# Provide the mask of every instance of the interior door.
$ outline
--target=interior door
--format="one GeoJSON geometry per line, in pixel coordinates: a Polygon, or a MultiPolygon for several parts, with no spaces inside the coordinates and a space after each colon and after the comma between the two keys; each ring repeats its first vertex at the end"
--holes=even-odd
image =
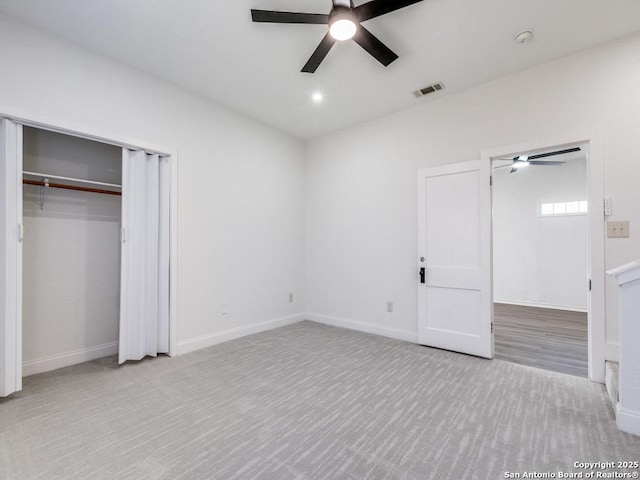
{"type": "Polygon", "coordinates": [[[0,316],[0,398],[22,389],[22,214],[22,126],[5,119],[0,119],[0,316]]]}
{"type": "Polygon", "coordinates": [[[488,358],[493,356],[491,271],[491,231],[490,162],[473,161],[418,170],[418,266],[420,273],[418,314],[419,312],[419,344],[431,346],[488,358]]]}

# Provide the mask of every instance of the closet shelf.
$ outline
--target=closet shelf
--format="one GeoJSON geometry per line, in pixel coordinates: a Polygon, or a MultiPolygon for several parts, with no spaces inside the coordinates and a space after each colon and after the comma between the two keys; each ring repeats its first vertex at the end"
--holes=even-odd
{"type": "Polygon", "coordinates": [[[52,179],[73,182],[82,184],[121,189],[121,185],[103,182],[99,182],[90,180],[46,174],[37,172],[23,171],[24,176],[40,177],[40,180],[23,179],[23,184],[63,189],[96,193],[121,196],[121,192],[119,191],[102,188],[88,187],[77,185],[71,185],[60,183],[53,183],[48,180],[52,179]]]}

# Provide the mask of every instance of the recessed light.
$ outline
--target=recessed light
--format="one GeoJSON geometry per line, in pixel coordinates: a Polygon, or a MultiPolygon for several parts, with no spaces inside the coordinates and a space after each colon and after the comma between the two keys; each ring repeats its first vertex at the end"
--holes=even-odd
{"type": "Polygon", "coordinates": [[[314,92],[316,93],[313,93],[311,98],[315,103],[319,103],[323,100],[323,96],[322,93],[318,92],[314,92]]]}

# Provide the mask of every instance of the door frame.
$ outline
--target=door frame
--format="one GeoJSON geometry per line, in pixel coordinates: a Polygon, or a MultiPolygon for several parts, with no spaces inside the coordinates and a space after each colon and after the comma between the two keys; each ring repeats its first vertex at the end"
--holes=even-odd
{"type": "Polygon", "coordinates": [[[481,152],[481,161],[490,164],[493,158],[511,157],[521,152],[551,148],[560,148],[578,145],[586,145],[588,201],[588,274],[591,281],[591,290],[588,296],[588,365],[589,377],[593,382],[605,383],[605,359],[617,358],[617,344],[606,344],[605,315],[605,267],[604,248],[605,220],[602,204],[604,197],[604,143],[602,130],[568,132],[555,136],[514,143],[486,149],[481,152]]]}
{"type": "MultiPolygon", "coordinates": [[[[119,147],[145,151],[149,153],[156,153],[163,156],[169,157],[171,166],[170,209],[170,301],[169,324],[170,336],[168,356],[177,355],[178,311],[177,307],[178,295],[178,264],[177,260],[178,250],[178,149],[159,146],[143,140],[128,138],[117,132],[89,128],[84,125],[73,124],[64,119],[47,117],[30,112],[21,111],[4,105],[0,105],[0,117],[10,120],[17,124],[86,139],[119,147]]],[[[23,361],[20,347],[16,355],[15,362],[21,365],[23,361]]],[[[17,327],[21,329],[21,322],[19,321],[17,327]]]]}

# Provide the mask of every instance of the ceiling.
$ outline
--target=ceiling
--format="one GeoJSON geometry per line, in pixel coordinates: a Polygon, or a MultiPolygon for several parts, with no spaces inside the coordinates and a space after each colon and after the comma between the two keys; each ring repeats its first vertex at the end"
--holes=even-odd
{"type": "Polygon", "coordinates": [[[331,0],[238,0],[226,2],[207,0],[0,0],[0,12],[47,30],[158,77],[175,83],[302,139],[308,139],[417,105],[629,34],[640,30],[640,2],[634,0],[427,0],[366,22],[365,26],[400,56],[386,69],[352,41],[336,44],[315,74],[300,73],[301,69],[326,32],[326,25],[255,24],[251,22],[250,8],[261,9],[329,13],[331,0]],[[416,98],[412,92],[441,80],[447,89],[425,97],[416,98]],[[520,44],[514,40],[515,34],[527,28],[535,31],[532,42],[520,44]],[[310,97],[315,92],[322,92],[325,100],[315,104],[310,97]]]}

